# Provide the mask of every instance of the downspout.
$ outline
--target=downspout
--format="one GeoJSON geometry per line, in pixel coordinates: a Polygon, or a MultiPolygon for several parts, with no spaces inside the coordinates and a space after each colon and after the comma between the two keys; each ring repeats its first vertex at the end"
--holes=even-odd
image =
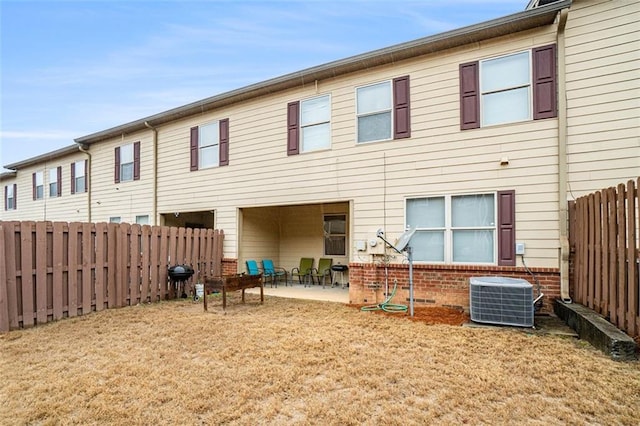
{"type": "Polygon", "coordinates": [[[153,220],[152,225],[158,225],[157,210],[157,179],[158,165],[157,156],[158,148],[157,149],[158,142],[158,132],[157,128],[149,124],[147,120],[144,123],[145,126],[153,131],[153,172],[152,195],[153,199],[152,204],[152,212],[153,220]]]}
{"type": "Polygon", "coordinates": [[[568,233],[567,177],[568,173],[567,160],[567,109],[566,86],[565,39],[565,29],[568,16],[568,9],[561,9],[559,16],[557,36],[558,85],[558,173],[558,187],[560,246],[560,290],[561,300],[565,303],[572,303],[569,291],[569,270],[570,248],[568,233]]]}
{"type": "Polygon", "coordinates": [[[92,223],[92,206],[91,202],[92,198],[92,191],[91,186],[92,180],[90,172],[92,168],[92,156],[88,149],[88,146],[81,143],[76,142],[80,151],[84,153],[88,156],[87,161],[87,170],[85,170],[85,183],[87,191],[87,222],[92,223]]]}

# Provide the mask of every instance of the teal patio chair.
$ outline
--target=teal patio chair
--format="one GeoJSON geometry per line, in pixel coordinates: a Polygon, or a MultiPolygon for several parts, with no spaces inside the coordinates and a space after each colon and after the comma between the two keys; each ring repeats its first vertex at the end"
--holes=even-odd
{"type": "Polygon", "coordinates": [[[312,272],[314,259],[312,258],[301,258],[300,262],[299,267],[294,267],[291,272],[291,277],[297,276],[300,284],[304,283],[305,288],[308,282],[312,285],[312,281],[311,272],[312,272]]]}
{"type": "Polygon", "coordinates": [[[247,274],[250,275],[259,275],[262,273],[261,272],[256,261],[254,260],[247,260],[246,262],[247,274]]]}
{"type": "Polygon", "coordinates": [[[332,283],[332,277],[331,272],[332,262],[332,258],[319,258],[318,268],[312,268],[311,275],[312,283],[314,278],[318,280],[318,284],[322,284],[324,289],[326,281],[328,278],[330,286],[332,283]]]}
{"type": "Polygon", "coordinates": [[[288,283],[288,272],[283,268],[279,267],[275,267],[271,259],[262,259],[263,272],[266,279],[270,280],[271,286],[277,287],[278,281],[284,279],[285,287],[288,283]]]}

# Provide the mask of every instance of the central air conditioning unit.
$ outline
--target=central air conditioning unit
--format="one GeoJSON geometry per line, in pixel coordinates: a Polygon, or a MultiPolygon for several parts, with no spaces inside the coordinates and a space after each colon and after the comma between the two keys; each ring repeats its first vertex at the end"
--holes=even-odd
{"type": "Polygon", "coordinates": [[[475,322],[527,327],[534,327],[534,310],[533,287],[527,280],[504,277],[471,277],[470,282],[470,319],[475,322]]]}

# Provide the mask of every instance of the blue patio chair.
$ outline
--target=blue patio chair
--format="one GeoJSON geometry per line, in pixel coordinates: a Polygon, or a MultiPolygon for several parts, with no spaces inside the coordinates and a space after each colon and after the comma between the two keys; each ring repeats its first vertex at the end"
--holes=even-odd
{"type": "Polygon", "coordinates": [[[257,262],[254,260],[247,260],[246,262],[247,274],[250,275],[260,275],[261,273],[258,266],[257,262]]]}
{"type": "Polygon", "coordinates": [[[288,275],[287,271],[283,268],[279,267],[275,267],[271,259],[263,259],[262,261],[263,271],[265,278],[269,280],[273,288],[274,284],[276,288],[278,281],[284,279],[285,287],[288,282],[288,275]]]}

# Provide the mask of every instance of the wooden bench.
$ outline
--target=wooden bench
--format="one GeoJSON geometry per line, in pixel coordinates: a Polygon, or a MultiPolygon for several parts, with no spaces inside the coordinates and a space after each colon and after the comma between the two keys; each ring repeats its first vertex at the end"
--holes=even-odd
{"type": "Polygon", "coordinates": [[[261,303],[264,303],[264,292],[262,274],[256,275],[251,275],[239,274],[229,276],[209,278],[205,277],[204,282],[204,310],[208,311],[207,298],[208,290],[218,290],[222,292],[223,300],[223,310],[226,310],[226,300],[227,292],[230,291],[242,290],[242,303],[245,303],[245,289],[251,288],[260,287],[260,295],[261,303]]]}

